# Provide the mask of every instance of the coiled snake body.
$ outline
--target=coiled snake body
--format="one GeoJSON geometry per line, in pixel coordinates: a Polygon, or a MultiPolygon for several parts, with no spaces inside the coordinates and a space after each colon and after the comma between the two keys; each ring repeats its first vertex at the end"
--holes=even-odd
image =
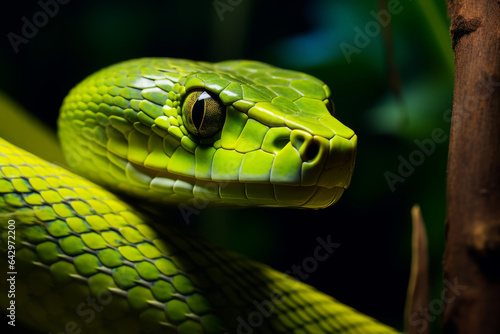
{"type": "MultiPolygon", "coordinates": [[[[163,58],[146,58],[119,63],[93,74],[71,90],[63,103],[59,120],[59,137],[69,165],[80,176],[47,162],[0,138],[0,211],[3,249],[8,248],[8,219],[16,221],[16,318],[44,332],[61,333],[392,333],[392,329],[287,276],[169,225],[168,219],[142,213],[117,196],[124,196],[143,206],[154,206],[156,213],[171,204],[194,205],[200,200],[223,205],[248,205],[323,208],[336,202],[350,182],[355,159],[356,135],[336,119],[328,87],[312,76],[252,61],[232,61],[213,63],[163,58]]],[[[4,309],[9,306],[6,294],[2,293],[1,302],[4,309]]]]}

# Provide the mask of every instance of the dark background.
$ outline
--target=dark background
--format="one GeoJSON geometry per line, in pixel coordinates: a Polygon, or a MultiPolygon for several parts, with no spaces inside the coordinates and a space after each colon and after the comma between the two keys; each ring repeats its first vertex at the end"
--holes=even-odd
{"type": "Polygon", "coordinates": [[[336,205],[324,210],[258,209],[207,209],[194,216],[186,227],[218,243],[282,271],[290,269],[312,255],[317,243],[316,238],[330,236],[342,246],[326,261],[321,263],[305,282],[363,312],[399,329],[403,330],[403,312],[411,260],[411,223],[410,210],[413,204],[420,203],[428,230],[432,299],[439,299],[443,285],[441,263],[444,241],[446,159],[448,142],[435,143],[436,148],[404,181],[396,183],[392,192],[384,174],[388,171],[398,175],[399,157],[406,159],[419,148],[414,140],[431,140],[434,128],[448,132],[447,111],[452,106],[453,60],[448,34],[449,20],[444,2],[401,0],[385,32],[392,41],[388,48],[384,43],[384,33],[374,31],[362,47],[355,43],[358,27],[362,32],[376,21],[371,12],[387,6],[384,1],[252,1],[248,0],[186,1],[152,1],[148,0],[94,1],[72,0],[58,8],[57,13],[15,52],[8,38],[10,32],[22,36],[23,16],[31,22],[41,7],[36,1],[22,2],[2,10],[0,69],[0,90],[54,130],[60,103],[71,87],[96,70],[119,61],[146,56],[173,57],[210,61],[246,58],[308,73],[321,79],[331,87],[337,117],[359,136],[356,166],[351,186],[336,205]],[[346,43],[357,48],[348,61],[340,47],[346,43]]]}

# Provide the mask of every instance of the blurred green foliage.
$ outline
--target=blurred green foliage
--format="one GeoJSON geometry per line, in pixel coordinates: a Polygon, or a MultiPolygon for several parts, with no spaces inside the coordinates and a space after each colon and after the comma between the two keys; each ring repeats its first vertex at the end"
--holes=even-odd
{"type": "MultiPolygon", "coordinates": [[[[355,46],[357,31],[366,31],[367,25],[376,21],[372,11],[379,12],[386,2],[373,0],[357,1],[330,1],[326,0],[275,2],[242,0],[238,1],[99,1],[71,1],[58,7],[58,13],[15,53],[8,39],[4,37],[0,59],[0,89],[16,100],[54,130],[60,103],[71,87],[95,70],[125,59],[148,56],[167,56],[212,61],[241,58],[254,59],[317,76],[330,86],[338,118],[358,133],[359,145],[356,167],[351,186],[334,207],[318,211],[274,209],[207,209],[191,217],[188,227],[220,244],[284,271],[301,262],[314,249],[317,237],[331,234],[334,241],[341,243],[339,250],[312,275],[306,282],[352,306],[401,330],[410,263],[410,207],[417,202],[421,205],[428,232],[432,293],[431,299],[439,298],[442,287],[442,256],[444,247],[445,195],[447,150],[448,142],[436,143],[434,151],[403,181],[394,183],[394,192],[386,179],[387,172],[398,174],[400,156],[407,160],[418,147],[414,141],[430,139],[434,129],[450,130],[445,116],[452,104],[453,64],[445,2],[400,0],[398,13],[391,15],[387,32],[392,36],[395,62],[390,63],[381,28],[379,34],[372,30],[366,47],[355,46]],[[399,97],[389,83],[395,78],[388,70],[392,66],[397,68],[401,93],[399,97]],[[343,42],[359,49],[347,58],[341,48],[343,42]]],[[[10,32],[21,34],[23,16],[28,18],[41,9],[35,1],[11,9],[2,31],[5,36],[10,32]]],[[[179,213],[172,208],[171,219],[179,219],[179,213]]]]}

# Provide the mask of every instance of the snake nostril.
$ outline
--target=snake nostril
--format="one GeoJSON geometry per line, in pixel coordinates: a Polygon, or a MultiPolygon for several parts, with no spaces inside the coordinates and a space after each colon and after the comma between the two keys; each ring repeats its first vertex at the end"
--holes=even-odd
{"type": "Polygon", "coordinates": [[[319,152],[319,145],[315,142],[314,141],[310,143],[305,152],[305,157],[307,161],[311,161],[315,159],[319,152]]]}

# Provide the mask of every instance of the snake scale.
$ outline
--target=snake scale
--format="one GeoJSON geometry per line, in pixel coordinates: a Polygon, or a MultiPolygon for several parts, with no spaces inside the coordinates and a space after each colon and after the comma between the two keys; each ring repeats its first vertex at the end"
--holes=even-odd
{"type": "MultiPolygon", "coordinates": [[[[261,264],[222,248],[169,224],[168,215],[157,213],[207,202],[214,205],[324,208],[336,202],[349,184],[355,160],[356,134],[335,118],[329,88],[321,81],[309,75],[254,61],[229,61],[213,63],[167,58],[146,58],[126,61],[98,71],[73,88],[63,102],[58,123],[60,141],[71,171],[51,164],[0,138],[0,212],[3,250],[8,248],[9,220],[16,223],[16,319],[39,331],[57,333],[396,333],[392,329],[301,282],[261,264]]],[[[3,292],[0,299],[4,311],[10,304],[3,292]]],[[[8,291],[7,283],[2,279],[2,291],[8,291]]]]}

